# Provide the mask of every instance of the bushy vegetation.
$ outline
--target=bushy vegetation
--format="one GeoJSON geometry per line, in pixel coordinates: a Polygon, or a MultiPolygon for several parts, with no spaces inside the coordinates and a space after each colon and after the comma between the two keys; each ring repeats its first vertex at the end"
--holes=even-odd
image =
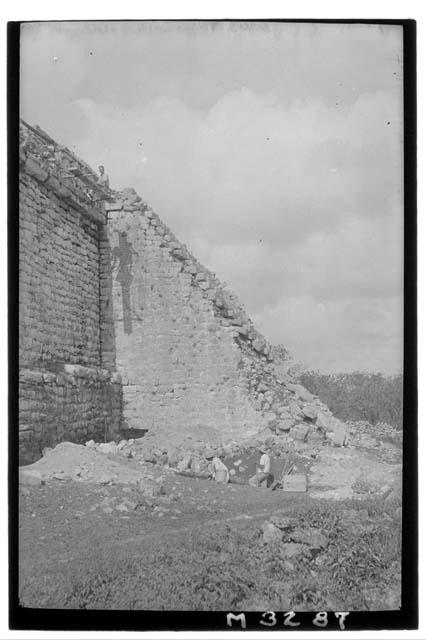
{"type": "Polygon", "coordinates": [[[319,396],[322,400],[339,419],[353,421],[364,420],[374,425],[380,422],[384,422],[402,430],[403,402],[403,375],[385,376],[380,373],[367,373],[363,372],[332,374],[322,374],[317,371],[305,371],[299,375],[298,380],[312,393],[319,396]]]}

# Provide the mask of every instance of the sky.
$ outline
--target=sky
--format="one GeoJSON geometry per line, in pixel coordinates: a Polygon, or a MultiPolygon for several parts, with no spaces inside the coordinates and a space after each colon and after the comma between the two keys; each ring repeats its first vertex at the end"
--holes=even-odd
{"type": "Polygon", "coordinates": [[[403,289],[403,165],[402,30],[399,26],[268,23],[186,23],[182,22],[68,23],[24,24],[21,43],[21,115],[28,123],[39,126],[94,167],[104,164],[113,189],[133,186],[192,253],[234,291],[257,326],[273,344],[283,344],[304,365],[324,372],[375,371],[392,374],[402,371],[403,289]]]}

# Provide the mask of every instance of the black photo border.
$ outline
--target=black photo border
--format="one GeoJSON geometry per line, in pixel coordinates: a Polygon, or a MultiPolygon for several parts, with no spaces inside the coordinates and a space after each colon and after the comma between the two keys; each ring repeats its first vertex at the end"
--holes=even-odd
{"type": "MultiPolygon", "coordinates": [[[[19,110],[20,26],[26,22],[9,22],[7,26],[7,73],[8,189],[8,382],[9,440],[8,444],[9,516],[9,627],[14,630],[115,631],[230,631],[227,621],[227,611],[204,612],[198,611],[109,611],[34,609],[20,607],[18,597],[18,336],[19,191],[19,110]]],[[[416,39],[416,20],[358,19],[226,19],[194,20],[171,20],[178,22],[270,22],[297,23],[400,25],[403,29],[404,163],[404,331],[403,452],[402,605],[399,611],[382,611],[351,612],[346,621],[346,630],[406,630],[418,628],[418,429],[417,406],[418,401],[417,344],[417,178],[416,39]]],[[[297,612],[297,618],[301,623],[299,627],[283,627],[282,612],[276,612],[277,624],[272,627],[261,624],[262,614],[258,612],[245,612],[246,631],[321,631],[312,623],[316,612],[297,612]]],[[[335,631],[340,628],[333,612],[329,612],[327,631],[335,631]]],[[[241,630],[240,624],[234,622],[232,630],[241,630]]],[[[117,23],[129,20],[112,20],[117,23]]]]}

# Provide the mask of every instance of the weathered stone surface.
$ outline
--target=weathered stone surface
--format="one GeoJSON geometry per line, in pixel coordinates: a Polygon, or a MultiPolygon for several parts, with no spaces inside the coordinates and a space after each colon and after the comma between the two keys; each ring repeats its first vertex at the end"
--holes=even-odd
{"type": "MultiPolygon", "coordinates": [[[[19,379],[21,383],[40,384],[44,383],[44,376],[42,372],[25,369],[22,369],[19,374],[19,379]]],[[[53,373],[53,379],[56,379],[56,377],[53,373]]]]}
{"type": "Polygon", "coordinates": [[[307,425],[302,424],[298,424],[291,428],[291,436],[296,440],[304,441],[306,439],[310,429],[311,428],[307,425]]]}
{"type": "Polygon", "coordinates": [[[263,534],[262,536],[263,542],[268,544],[282,541],[283,536],[282,531],[272,523],[268,522],[263,524],[262,527],[263,534]]]}
{"type": "Polygon", "coordinates": [[[282,554],[288,558],[292,558],[307,552],[307,547],[303,544],[289,542],[282,545],[280,550],[282,554]]]}
{"type": "Polygon", "coordinates": [[[121,385],[64,374],[49,374],[46,382],[44,373],[39,384],[40,376],[33,377],[38,382],[28,383],[20,382],[19,410],[20,414],[20,456],[22,462],[32,462],[40,456],[40,452],[46,445],[53,446],[65,439],[83,443],[90,439],[103,440],[106,432],[108,437],[114,437],[118,431],[121,417],[121,385]]]}
{"type": "Polygon", "coordinates": [[[330,430],[330,422],[329,417],[325,414],[323,412],[319,411],[317,414],[316,423],[320,428],[327,432],[328,431],[330,430]]]}
{"type": "Polygon", "coordinates": [[[19,482],[21,485],[25,485],[38,486],[42,484],[42,476],[40,472],[36,470],[27,469],[23,468],[19,468],[19,482]]]}
{"type": "Polygon", "coordinates": [[[311,549],[321,549],[325,548],[328,544],[328,538],[322,534],[320,530],[313,528],[307,529],[297,529],[291,532],[288,537],[291,541],[308,545],[311,549]]]}
{"type": "MultiPolygon", "coordinates": [[[[19,187],[19,288],[20,436],[20,455],[22,462],[30,462],[40,456],[40,451],[47,445],[54,445],[65,438],[83,443],[93,436],[100,440],[106,428],[110,436],[118,433],[121,410],[121,390],[97,379],[97,370],[104,365],[104,352],[109,366],[114,366],[114,345],[107,335],[107,315],[110,287],[108,283],[110,268],[109,242],[105,242],[99,222],[105,223],[105,215],[100,206],[87,196],[88,186],[77,179],[66,182],[60,174],[60,160],[47,170],[40,166],[47,143],[33,131],[23,125],[23,134],[32,137],[26,152],[39,155],[28,158],[21,167],[19,187]]],[[[48,149],[48,156],[54,158],[48,149]]]]}
{"type": "Polygon", "coordinates": [[[305,405],[302,409],[302,413],[308,418],[312,420],[315,420],[318,414],[318,409],[315,405],[311,404],[307,404],[309,405],[305,405]]]}
{"type": "Polygon", "coordinates": [[[117,455],[119,449],[116,443],[114,442],[109,442],[107,443],[100,443],[97,448],[98,451],[106,455],[117,455]]]}
{"type": "Polygon", "coordinates": [[[165,495],[165,489],[161,483],[153,482],[149,482],[143,477],[137,484],[138,488],[142,495],[149,498],[153,498],[157,497],[161,495],[165,495]]]}
{"type": "Polygon", "coordinates": [[[268,424],[269,426],[277,421],[277,416],[276,414],[272,412],[269,412],[265,414],[265,418],[268,424]]]}
{"type": "Polygon", "coordinates": [[[294,392],[296,396],[296,398],[299,398],[305,402],[311,402],[314,398],[314,396],[301,385],[299,384],[288,383],[287,386],[290,390],[294,392]]]}
{"type": "Polygon", "coordinates": [[[286,432],[288,432],[294,424],[294,420],[290,417],[291,418],[284,419],[280,418],[277,424],[277,428],[281,431],[286,432]]]}
{"type": "MultiPolygon", "coordinates": [[[[168,432],[178,441],[180,433],[189,435],[205,429],[207,442],[216,436],[249,435],[261,432],[266,426],[265,414],[267,407],[257,407],[255,394],[250,387],[251,377],[265,378],[267,368],[261,351],[256,351],[248,339],[251,326],[243,310],[212,274],[203,268],[188,254],[184,270],[167,247],[163,247],[155,229],[149,233],[140,233],[140,213],[130,211],[109,219],[108,232],[112,245],[111,249],[116,258],[112,274],[112,303],[118,368],[123,378],[123,417],[129,427],[149,429],[147,437],[156,433],[166,441],[168,432]],[[232,327],[223,326],[225,317],[231,319],[232,327]]],[[[265,349],[266,341],[258,337],[259,348],[265,349]]],[[[175,240],[171,240],[175,251],[181,245],[175,240]]]]}
{"type": "Polygon", "coordinates": [[[334,446],[342,447],[347,443],[348,435],[347,429],[343,422],[339,424],[334,424],[334,428],[332,437],[332,441],[334,446]]]}
{"type": "Polygon", "coordinates": [[[262,352],[265,346],[265,341],[258,338],[253,341],[253,348],[258,352],[262,352]]]}
{"type": "Polygon", "coordinates": [[[289,412],[294,419],[300,419],[304,416],[300,408],[297,403],[294,400],[289,403],[289,412]]]}

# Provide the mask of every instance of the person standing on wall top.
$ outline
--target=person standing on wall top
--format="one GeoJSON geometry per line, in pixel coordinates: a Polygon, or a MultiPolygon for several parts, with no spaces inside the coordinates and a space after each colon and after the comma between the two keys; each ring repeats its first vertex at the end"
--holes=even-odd
{"type": "Polygon", "coordinates": [[[98,183],[102,186],[109,188],[109,178],[107,174],[105,173],[105,169],[103,165],[98,166],[99,174],[98,183]]]}

